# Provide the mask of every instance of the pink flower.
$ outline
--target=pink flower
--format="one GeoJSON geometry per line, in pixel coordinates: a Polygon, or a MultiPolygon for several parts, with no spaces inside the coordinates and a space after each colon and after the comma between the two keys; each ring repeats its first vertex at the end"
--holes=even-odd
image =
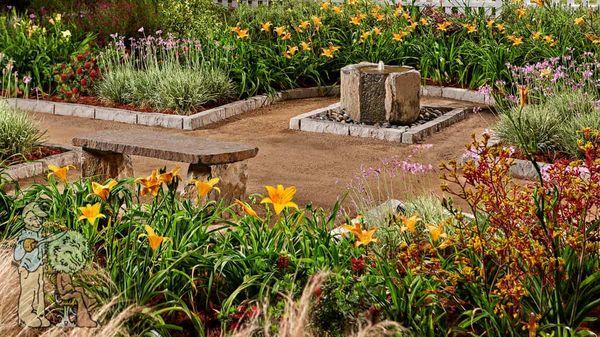
{"type": "Polygon", "coordinates": [[[143,33],[144,31],[144,27],[142,27],[138,29],[138,32],[143,33]]]}

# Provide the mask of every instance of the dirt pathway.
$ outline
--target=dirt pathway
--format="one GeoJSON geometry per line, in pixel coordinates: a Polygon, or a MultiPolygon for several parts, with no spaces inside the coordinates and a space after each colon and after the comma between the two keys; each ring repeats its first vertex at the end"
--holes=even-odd
{"type": "MultiPolygon", "coordinates": [[[[159,128],[150,128],[163,132],[166,138],[171,133],[184,133],[188,135],[241,142],[259,147],[258,156],[249,161],[248,193],[263,193],[265,185],[282,184],[286,186],[295,185],[298,190],[296,200],[301,204],[312,203],[319,206],[328,207],[332,205],[338,196],[344,192],[346,184],[358,173],[361,167],[377,166],[383,159],[395,156],[403,158],[409,155],[413,147],[405,145],[369,139],[293,131],[288,129],[289,119],[296,115],[334,103],[338,99],[330,98],[319,98],[284,102],[252,112],[202,130],[188,132],[159,128]]],[[[474,132],[478,133],[493,124],[495,118],[489,114],[473,114],[466,120],[452,126],[426,139],[426,143],[434,145],[423,154],[422,162],[436,166],[440,161],[459,158],[464,150],[464,145],[470,141],[470,135],[474,132]]],[[[43,128],[47,128],[47,141],[68,145],[74,136],[109,129],[127,130],[147,127],[112,122],[42,114],[35,114],[43,128]]],[[[170,167],[177,164],[148,158],[134,157],[134,171],[137,176],[146,175],[153,169],[166,165],[170,167]]],[[[422,189],[436,191],[439,185],[438,178],[430,178],[412,182],[422,189]]],[[[398,184],[406,184],[405,180],[398,184]]],[[[409,189],[402,193],[410,193],[409,189]]]]}

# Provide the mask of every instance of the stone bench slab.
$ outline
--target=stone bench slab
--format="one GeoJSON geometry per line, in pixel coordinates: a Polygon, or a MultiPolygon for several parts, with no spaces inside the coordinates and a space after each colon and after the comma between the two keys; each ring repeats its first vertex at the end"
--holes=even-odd
{"type": "Polygon", "coordinates": [[[212,140],[181,135],[139,130],[115,131],[103,131],[87,136],[73,138],[73,145],[81,147],[85,150],[108,152],[149,157],[172,161],[194,164],[215,165],[232,163],[252,158],[256,156],[258,148],[237,143],[212,140]]]}

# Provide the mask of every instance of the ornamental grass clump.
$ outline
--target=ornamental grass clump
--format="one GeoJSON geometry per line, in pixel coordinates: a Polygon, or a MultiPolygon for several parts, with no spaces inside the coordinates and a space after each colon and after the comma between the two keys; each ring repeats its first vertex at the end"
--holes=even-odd
{"type": "Polygon", "coordinates": [[[536,104],[508,107],[500,116],[500,120],[495,129],[498,136],[506,144],[515,146],[526,153],[544,155],[549,158],[558,157],[561,153],[575,159],[583,155],[577,143],[579,136],[578,131],[585,128],[599,129],[600,125],[600,110],[596,105],[596,99],[593,94],[587,93],[580,90],[571,92],[566,91],[558,92],[536,104]]]}
{"type": "Polygon", "coordinates": [[[24,112],[15,109],[8,106],[6,102],[0,100],[0,162],[13,159],[17,156],[25,157],[40,146],[44,133],[40,131],[38,125],[24,112]]]}
{"type": "Polygon", "coordinates": [[[131,40],[131,51],[126,51],[123,42],[123,37],[115,36],[114,47],[105,52],[100,60],[103,70],[103,77],[96,86],[96,92],[100,98],[110,103],[131,104],[146,109],[154,109],[158,111],[170,110],[180,114],[191,114],[203,109],[203,105],[226,102],[235,96],[235,89],[226,72],[211,63],[204,61],[200,45],[194,41],[174,39],[171,35],[167,38],[149,36],[139,40],[131,40]]]}

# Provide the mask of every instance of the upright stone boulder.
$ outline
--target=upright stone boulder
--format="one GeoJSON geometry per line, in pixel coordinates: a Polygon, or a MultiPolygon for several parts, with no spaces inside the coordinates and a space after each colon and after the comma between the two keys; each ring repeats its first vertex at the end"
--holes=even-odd
{"type": "Polygon", "coordinates": [[[363,62],[346,66],[341,69],[340,106],[355,121],[367,124],[373,124],[389,122],[394,124],[407,125],[415,121],[419,117],[420,83],[420,77],[419,72],[409,67],[383,65],[383,68],[374,63],[363,62]]]}
{"type": "Polygon", "coordinates": [[[385,103],[386,119],[388,123],[399,125],[409,125],[418,119],[420,112],[420,73],[414,69],[402,72],[392,73],[387,77],[385,85],[386,91],[385,103]]]}

